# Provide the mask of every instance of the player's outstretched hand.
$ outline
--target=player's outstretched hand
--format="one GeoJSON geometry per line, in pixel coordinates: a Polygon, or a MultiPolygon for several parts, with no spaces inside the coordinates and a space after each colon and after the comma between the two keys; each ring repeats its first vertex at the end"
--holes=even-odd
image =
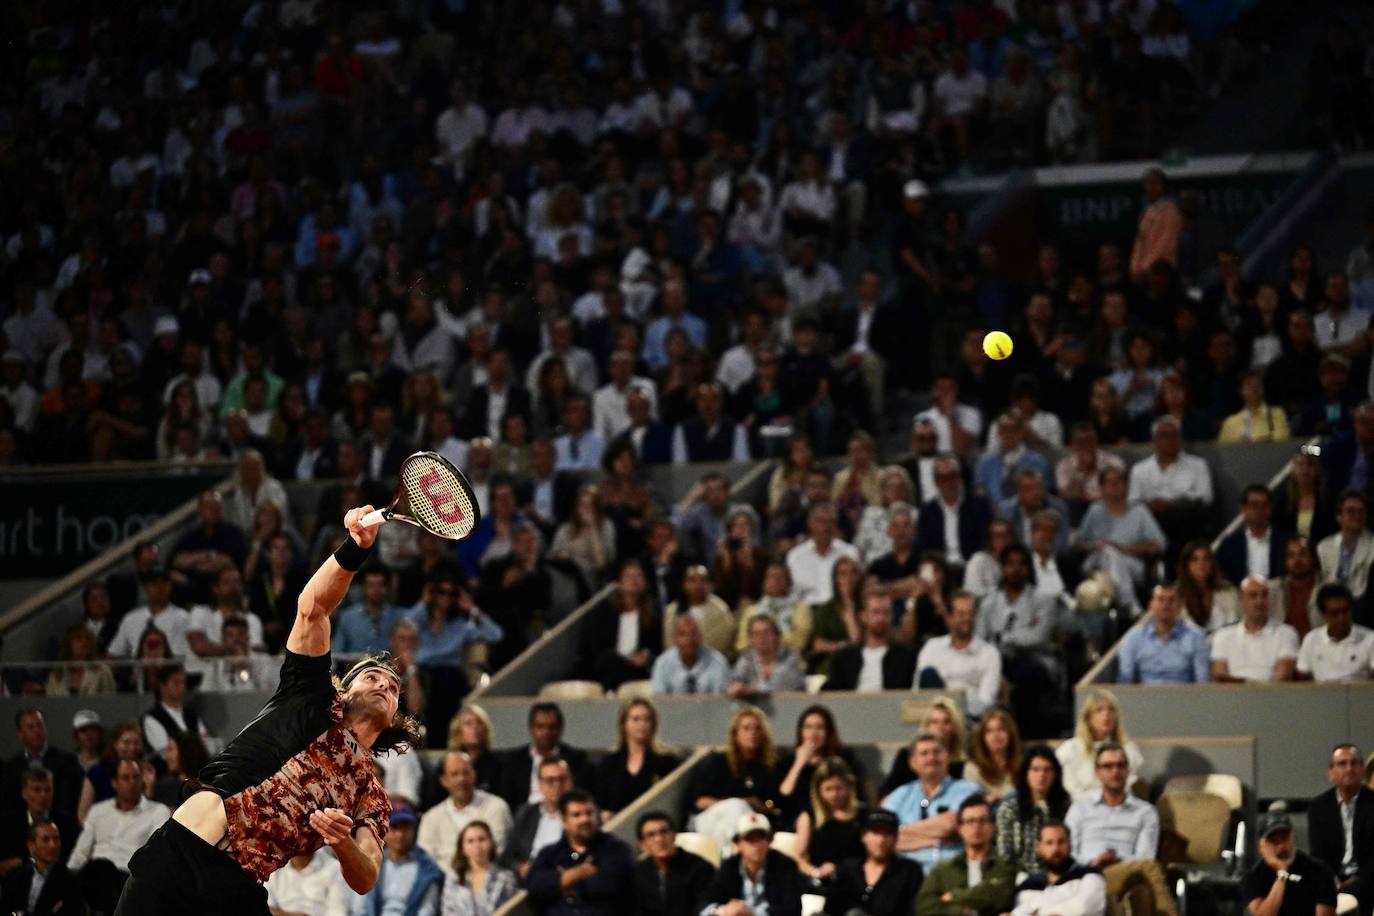
{"type": "Polygon", "coordinates": [[[374,509],[370,504],[362,507],[349,510],[345,517],[344,523],[354,541],[362,548],[370,548],[373,544],[380,529],[379,527],[367,527],[361,524],[362,519],[374,509]]]}
{"type": "Polygon", "coordinates": [[[310,827],[320,834],[326,845],[334,846],[351,838],[353,821],[338,808],[327,808],[313,812],[309,818],[310,827]]]}

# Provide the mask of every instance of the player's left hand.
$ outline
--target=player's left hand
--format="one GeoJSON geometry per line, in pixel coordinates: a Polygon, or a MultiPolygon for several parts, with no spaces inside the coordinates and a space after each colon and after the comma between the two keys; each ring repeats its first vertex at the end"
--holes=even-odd
{"type": "Polygon", "coordinates": [[[313,812],[309,818],[309,826],[320,834],[327,846],[334,846],[351,838],[353,821],[338,808],[327,808],[313,812]]]}
{"type": "Polygon", "coordinates": [[[362,507],[349,510],[344,519],[345,526],[353,540],[364,549],[372,547],[381,526],[367,527],[361,524],[362,519],[374,509],[370,504],[362,507]]]}

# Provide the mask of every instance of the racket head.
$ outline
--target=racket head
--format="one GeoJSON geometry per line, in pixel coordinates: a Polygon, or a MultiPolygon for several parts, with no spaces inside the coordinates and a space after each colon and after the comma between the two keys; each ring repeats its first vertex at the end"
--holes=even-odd
{"type": "Polygon", "coordinates": [[[457,541],[470,536],[480,522],[480,512],[474,491],[464,475],[448,459],[433,451],[422,451],[410,455],[403,463],[399,471],[396,497],[388,511],[389,518],[408,523],[445,539],[457,541]]]}

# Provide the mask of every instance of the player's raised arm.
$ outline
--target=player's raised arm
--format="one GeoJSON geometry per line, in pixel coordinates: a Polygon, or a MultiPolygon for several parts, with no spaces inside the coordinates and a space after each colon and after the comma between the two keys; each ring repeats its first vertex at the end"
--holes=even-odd
{"type": "Polygon", "coordinates": [[[330,615],[345,595],[354,575],[366,560],[376,539],[378,528],[361,525],[361,519],[374,508],[369,505],[349,510],[344,521],[349,536],[336,552],[326,559],[303,588],[298,601],[298,613],[286,644],[287,650],[301,655],[318,656],[329,653],[331,633],[330,615]]]}

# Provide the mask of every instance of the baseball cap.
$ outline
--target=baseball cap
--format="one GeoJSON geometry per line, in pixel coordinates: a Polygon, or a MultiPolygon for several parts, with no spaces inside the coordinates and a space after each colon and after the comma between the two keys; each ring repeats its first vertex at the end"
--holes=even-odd
{"type": "Polygon", "coordinates": [[[392,826],[402,823],[412,823],[416,822],[416,815],[412,806],[408,803],[404,801],[393,801],[390,822],[392,826]]]}
{"type": "Polygon", "coordinates": [[[169,334],[174,335],[179,333],[179,324],[176,316],[165,315],[156,319],[153,330],[154,336],[160,336],[169,334]]]}
{"type": "Polygon", "coordinates": [[[770,821],[763,815],[755,811],[740,817],[737,821],[734,839],[738,840],[753,833],[762,832],[771,837],[772,831],[770,821]]]}
{"type": "Polygon", "coordinates": [[[862,824],[862,830],[873,830],[897,832],[899,828],[899,820],[893,812],[881,808],[877,808],[869,811],[864,818],[862,824]]]}
{"type": "Polygon", "coordinates": [[[918,179],[911,179],[905,183],[903,191],[905,199],[917,199],[927,197],[931,194],[927,185],[922,181],[918,179]]]}
{"type": "Polygon", "coordinates": [[[1293,827],[1286,811],[1280,810],[1266,813],[1259,819],[1258,832],[1259,838],[1264,839],[1275,833],[1286,831],[1292,832],[1293,827]]]}
{"type": "Polygon", "coordinates": [[[213,278],[209,270],[204,268],[199,268],[191,271],[187,283],[189,285],[203,284],[208,285],[212,283],[213,278]]]}
{"type": "Polygon", "coordinates": [[[83,709],[75,712],[72,723],[72,730],[77,731],[91,726],[100,727],[102,724],[100,716],[96,711],[88,709],[83,709]]]}

